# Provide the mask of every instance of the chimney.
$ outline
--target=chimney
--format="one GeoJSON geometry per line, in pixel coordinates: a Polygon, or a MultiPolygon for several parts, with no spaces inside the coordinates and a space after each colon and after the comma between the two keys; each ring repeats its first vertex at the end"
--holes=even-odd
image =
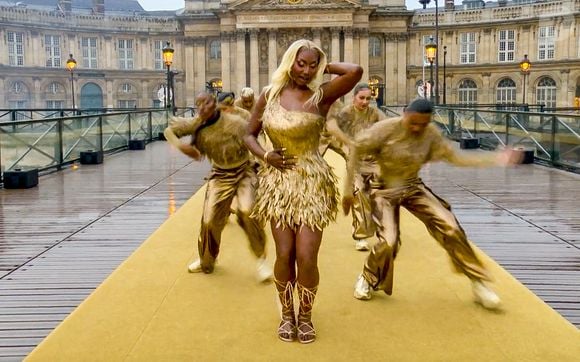
{"type": "Polygon", "coordinates": [[[58,0],[57,6],[59,10],[60,10],[66,14],[70,14],[72,9],[71,2],[71,0],[58,0]]]}
{"type": "Polygon", "coordinates": [[[505,7],[507,4],[507,0],[498,0],[498,6],[501,7],[505,7]]]}
{"type": "Polygon", "coordinates": [[[93,0],[93,14],[100,15],[104,15],[105,11],[105,7],[104,0],[93,0]]]}
{"type": "Polygon", "coordinates": [[[454,0],[445,0],[445,10],[448,11],[453,11],[455,9],[454,0]]]}

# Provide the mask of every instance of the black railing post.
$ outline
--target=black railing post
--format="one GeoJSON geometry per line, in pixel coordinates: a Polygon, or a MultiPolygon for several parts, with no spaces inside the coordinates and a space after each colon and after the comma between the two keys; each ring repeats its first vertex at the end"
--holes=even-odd
{"type": "Polygon", "coordinates": [[[64,161],[63,157],[64,153],[63,131],[63,124],[64,120],[63,119],[59,119],[57,123],[58,139],[58,151],[57,149],[58,155],[58,164],[57,169],[59,169],[60,170],[64,162],[64,161]]]}
{"type": "Polygon", "coordinates": [[[559,159],[559,153],[558,151],[558,155],[556,155],[556,135],[558,128],[556,116],[551,116],[552,123],[551,132],[552,130],[551,139],[551,146],[550,159],[553,166],[556,161],[556,157],[558,156],[559,159]]]}
{"type": "Polygon", "coordinates": [[[131,142],[132,135],[131,118],[131,114],[129,113],[127,114],[128,120],[128,138],[127,145],[129,145],[130,140],[131,142]]]}
{"type": "MultiPolygon", "coordinates": [[[[152,123],[152,111],[148,111],[148,134],[149,142],[152,142],[153,140],[152,123]]],[[[175,108],[174,109],[175,111],[175,108]]]]}
{"type": "Polygon", "coordinates": [[[506,125],[505,138],[505,142],[506,148],[509,144],[509,130],[510,114],[512,113],[506,113],[506,117],[505,119],[506,125]]]}
{"type": "Polygon", "coordinates": [[[450,109],[448,109],[448,111],[449,127],[451,136],[453,136],[455,133],[455,114],[454,110],[450,109]]]}
{"type": "Polygon", "coordinates": [[[100,152],[104,152],[103,137],[103,123],[102,114],[98,119],[99,138],[99,150],[100,152]]]}

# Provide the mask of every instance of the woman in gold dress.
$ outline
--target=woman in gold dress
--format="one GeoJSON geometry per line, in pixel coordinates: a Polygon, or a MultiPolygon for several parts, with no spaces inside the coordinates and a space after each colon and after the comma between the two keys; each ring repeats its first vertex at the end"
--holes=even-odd
{"type": "Polygon", "coordinates": [[[164,132],[168,142],[185,154],[198,161],[204,156],[212,163],[212,169],[207,185],[202,215],[201,229],[198,241],[199,259],[195,260],[188,268],[190,272],[212,273],[221,243],[221,234],[229,217],[231,204],[235,196],[238,200],[236,210],[238,222],[248,237],[252,251],[257,258],[257,277],[260,282],[271,280],[272,272],[266,261],[265,243],[266,239],[262,224],[249,216],[254,204],[254,193],[256,181],[255,166],[243,141],[247,126],[247,119],[231,112],[217,110],[214,95],[202,91],[196,98],[197,115],[194,119],[176,118],[164,132]],[[189,134],[192,138],[191,144],[181,143],[178,139],[189,134]]]}
{"type": "Polygon", "coordinates": [[[334,101],[352,89],[362,76],[362,67],[347,63],[327,63],[325,53],[313,42],[306,40],[297,40],[287,49],[277,70],[273,73],[271,83],[261,94],[253,111],[245,140],[250,151],[263,160],[266,165],[259,171],[254,216],[270,223],[276,247],[277,256],[274,268],[275,282],[282,308],[281,320],[278,330],[278,337],[285,341],[314,342],[316,335],[311,319],[311,312],[319,281],[317,258],[324,228],[336,217],[338,194],[335,175],[318,151],[320,136],[324,126],[326,114],[334,101]],[[266,152],[256,140],[263,126],[275,149],[266,152]],[[297,321],[293,301],[294,285],[297,289],[299,302],[297,321]],[[333,80],[322,84],[324,72],[337,75],[333,80]]]}

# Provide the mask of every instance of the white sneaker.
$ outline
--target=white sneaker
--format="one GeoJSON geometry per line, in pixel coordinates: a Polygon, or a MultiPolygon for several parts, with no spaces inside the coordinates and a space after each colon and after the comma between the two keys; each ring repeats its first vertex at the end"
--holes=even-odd
{"type": "Polygon", "coordinates": [[[368,241],[364,239],[359,239],[361,240],[355,240],[355,249],[358,251],[368,251],[369,249],[369,245],[368,241]]]}
{"type": "Polygon", "coordinates": [[[257,264],[257,274],[256,274],[258,282],[263,283],[271,281],[273,278],[273,272],[271,268],[267,263],[267,260],[264,258],[259,258],[257,264]]]}
{"type": "Polygon", "coordinates": [[[201,262],[200,259],[196,259],[195,261],[191,263],[188,267],[188,271],[191,273],[198,273],[203,271],[201,266],[201,262]]]}
{"type": "Polygon", "coordinates": [[[477,280],[478,281],[472,281],[472,288],[474,296],[476,302],[481,304],[484,308],[489,309],[495,309],[499,307],[501,301],[497,294],[488,287],[481,281],[477,280]]]}
{"type": "Polygon", "coordinates": [[[370,300],[372,296],[371,293],[371,289],[369,284],[366,280],[361,274],[358,278],[355,284],[354,295],[355,298],[361,300],[370,300]]]}

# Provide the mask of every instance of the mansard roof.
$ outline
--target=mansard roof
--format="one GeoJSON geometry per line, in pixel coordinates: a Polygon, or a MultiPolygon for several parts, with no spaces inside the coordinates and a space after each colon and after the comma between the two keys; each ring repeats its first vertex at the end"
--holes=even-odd
{"type": "MultiPolygon", "coordinates": [[[[137,0],[104,0],[105,12],[144,12],[145,10],[141,6],[137,0]]],[[[57,8],[58,0],[9,0],[4,2],[18,6],[33,8],[53,10],[57,8]]],[[[73,11],[76,9],[93,9],[93,0],[71,0],[71,6],[73,11]]],[[[11,5],[3,5],[7,7],[11,5]]]]}
{"type": "Polygon", "coordinates": [[[351,8],[359,8],[363,5],[361,0],[236,0],[227,5],[228,9],[233,10],[257,10],[280,9],[300,9],[323,8],[340,8],[344,7],[351,8]]]}

